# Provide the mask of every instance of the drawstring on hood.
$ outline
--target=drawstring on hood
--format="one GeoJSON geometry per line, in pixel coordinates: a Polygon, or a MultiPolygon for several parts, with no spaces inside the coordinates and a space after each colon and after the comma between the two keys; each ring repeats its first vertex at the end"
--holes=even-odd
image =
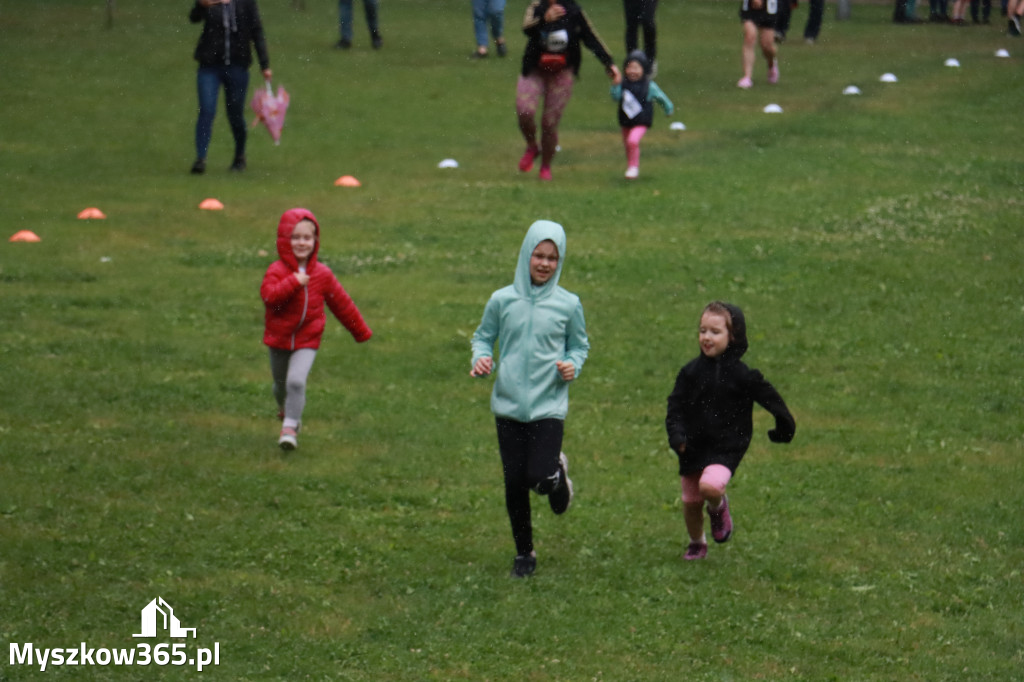
{"type": "Polygon", "coordinates": [[[297,259],[292,249],[291,238],[297,224],[303,220],[308,220],[315,225],[315,241],[313,249],[306,263],[306,272],[311,274],[317,263],[317,259],[320,243],[320,230],[318,221],[312,212],[304,208],[293,208],[285,212],[279,221],[276,246],[280,259],[285,262],[292,271],[297,272],[299,268],[297,259]]]}
{"type": "Polygon", "coordinates": [[[740,308],[734,304],[717,301],[715,302],[727,310],[731,318],[731,338],[728,346],[719,358],[723,362],[738,362],[749,348],[744,314],[740,308]]]}
{"type": "Polygon", "coordinates": [[[560,224],[547,220],[538,220],[531,225],[523,241],[519,255],[513,285],[517,294],[526,298],[540,299],[549,297],[556,289],[565,258],[566,244],[565,232],[560,224]],[[530,273],[530,263],[533,252],[540,243],[548,240],[552,241],[556,246],[559,258],[557,268],[549,280],[540,286],[536,286],[532,284],[530,273]]]}

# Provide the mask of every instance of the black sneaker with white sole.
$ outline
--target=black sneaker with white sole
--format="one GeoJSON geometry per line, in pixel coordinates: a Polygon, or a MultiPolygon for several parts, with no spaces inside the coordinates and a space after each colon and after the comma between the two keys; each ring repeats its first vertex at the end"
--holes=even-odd
{"type": "Polygon", "coordinates": [[[514,559],[513,566],[509,577],[516,578],[525,578],[530,576],[535,572],[536,566],[536,557],[528,554],[526,555],[517,555],[514,559]]]}
{"type": "Polygon", "coordinates": [[[568,461],[565,453],[560,453],[559,458],[561,477],[560,485],[548,495],[549,503],[552,510],[556,515],[564,514],[568,509],[572,501],[574,493],[572,480],[568,477],[568,461]]]}

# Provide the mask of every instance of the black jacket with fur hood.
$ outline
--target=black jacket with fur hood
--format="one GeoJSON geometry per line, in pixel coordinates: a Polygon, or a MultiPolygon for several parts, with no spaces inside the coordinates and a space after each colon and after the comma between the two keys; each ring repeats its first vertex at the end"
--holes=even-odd
{"type": "Polygon", "coordinates": [[[758,370],[748,368],[741,360],[748,347],[744,315],[737,306],[726,304],[732,318],[732,339],[724,354],[711,359],[702,353],[680,370],[667,403],[666,427],[670,446],[679,457],[681,475],[695,475],[711,464],[722,464],[734,473],[751,443],[753,427],[753,403],[759,404],[775,417],[775,428],[767,433],[772,442],[790,442],[795,434],[795,422],[781,396],[758,370]],[[685,444],[685,450],[681,455],[678,448],[685,444]]]}

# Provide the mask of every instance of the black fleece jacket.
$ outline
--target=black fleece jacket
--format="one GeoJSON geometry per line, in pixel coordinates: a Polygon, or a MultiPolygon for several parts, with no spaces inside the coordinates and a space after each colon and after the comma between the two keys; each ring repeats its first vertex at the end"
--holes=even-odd
{"type": "Polygon", "coordinates": [[[191,23],[205,22],[194,56],[201,66],[216,66],[235,65],[248,68],[252,62],[251,45],[255,46],[261,70],[269,69],[269,58],[256,0],[233,0],[227,4],[219,4],[206,8],[196,0],[189,16],[191,23]]]}
{"type": "Polygon", "coordinates": [[[524,17],[523,32],[529,39],[523,58],[521,73],[524,77],[536,68],[544,49],[544,40],[547,33],[563,29],[567,31],[569,42],[566,51],[567,67],[572,69],[574,74],[578,75],[581,62],[581,54],[580,41],[593,52],[606,69],[612,65],[614,60],[601,40],[578,4],[572,0],[558,0],[557,4],[566,8],[566,14],[555,22],[545,23],[543,17],[548,7],[548,0],[533,0],[527,8],[524,17]]]}
{"type": "Polygon", "coordinates": [[[775,417],[775,428],[767,433],[772,442],[790,442],[795,434],[795,422],[781,396],[758,370],[748,368],[740,359],[748,348],[744,315],[737,306],[727,305],[732,317],[733,338],[725,352],[716,358],[710,358],[702,354],[684,366],[679,372],[667,403],[666,427],[670,446],[679,457],[681,475],[697,474],[711,464],[723,464],[734,473],[750,444],[753,430],[752,412],[754,403],[759,404],[775,417]],[[679,447],[685,444],[685,451],[680,455],[679,447]]]}

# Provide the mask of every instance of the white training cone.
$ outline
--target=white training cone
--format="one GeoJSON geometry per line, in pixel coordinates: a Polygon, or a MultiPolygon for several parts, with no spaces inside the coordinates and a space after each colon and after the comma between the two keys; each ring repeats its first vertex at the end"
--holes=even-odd
{"type": "Polygon", "coordinates": [[[768,105],[763,109],[764,113],[778,113],[780,114],[784,112],[780,105],[772,103],[768,105]]]}
{"type": "Polygon", "coordinates": [[[681,131],[685,131],[686,127],[684,123],[677,121],[670,123],[670,130],[681,131]]]}
{"type": "Polygon", "coordinates": [[[460,166],[456,160],[449,158],[447,158],[438,163],[438,168],[441,169],[457,168],[460,166]]]}
{"type": "Polygon", "coordinates": [[[1000,48],[995,52],[995,56],[999,58],[1009,58],[1010,56],[1009,52],[1005,49],[1000,48]]]}
{"type": "Polygon", "coordinates": [[[961,66],[958,60],[954,58],[950,58],[944,61],[944,65],[948,67],[952,67],[957,68],[961,66]]]}
{"type": "Polygon", "coordinates": [[[880,77],[879,81],[886,83],[894,83],[899,82],[897,78],[894,74],[890,73],[885,73],[880,77]]]}
{"type": "Polygon", "coordinates": [[[851,85],[846,87],[843,91],[843,95],[860,95],[861,91],[856,85],[851,85]]]}

